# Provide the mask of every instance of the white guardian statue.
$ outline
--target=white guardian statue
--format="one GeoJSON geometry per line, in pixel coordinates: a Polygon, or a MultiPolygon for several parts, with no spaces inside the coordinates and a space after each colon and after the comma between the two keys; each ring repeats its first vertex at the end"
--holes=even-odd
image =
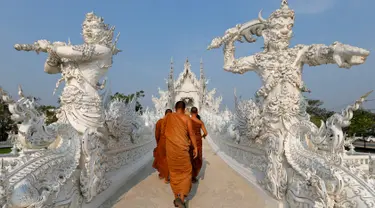
{"type": "Polygon", "coordinates": [[[43,115],[37,111],[38,104],[34,99],[24,96],[21,87],[19,91],[20,100],[15,101],[4,91],[0,90],[1,99],[9,105],[9,109],[12,114],[12,120],[18,123],[18,135],[13,135],[15,146],[21,151],[17,157],[2,160],[0,176],[0,204],[6,207],[67,207],[72,208],[81,207],[83,199],[87,205],[91,203],[96,196],[111,186],[110,178],[117,169],[138,160],[152,149],[151,138],[140,137],[146,129],[141,117],[135,109],[135,102],[126,103],[120,100],[110,99],[110,94],[105,89],[105,81],[100,83],[111,66],[113,56],[120,52],[116,47],[117,38],[113,40],[114,27],[105,24],[103,18],[97,16],[92,12],[87,14],[82,25],[82,32],[84,43],[80,45],[72,45],[68,43],[40,40],[32,44],[16,44],[15,49],[21,51],[32,51],[49,53],[44,66],[44,71],[49,74],[61,73],[62,77],[58,82],[56,87],[65,80],[65,86],[60,97],[60,107],[57,113],[58,121],[50,125],[45,124],[43,115]]]}
{"type": "Polygon", "coordinates": [[[364,63],[369,54],[368,50],[337,42],[330,45],[318,44],[289,46],[292,37],[295,18],[295,12],[289,8],[287,0],[282,0],[280,8],[271,14],[269,18],[263,18],[260,11],[258,18],[243,24],[239,24],[225,31],[224,36],[213,39],[208,49],[224,47],[224,69],[229,72],[241,74],[251,71],[256,72],[261,78],[263,86],[257,91],[256,96],[257,103],[241,107],[236,104],[236,114],[238,134],[247,138],[264,150],[267,165],[261,185],[278,200],[287,200],[290,207],[375,207],[375,198],[374,184],[367,181],[366,177],[358,169],[350,167],[342,160],[344,147],[342,128],[350,124],[352,116],[352,111],[357,109],[367,95],[362,97],[352,106],[348,107],[342,114],[336,114],[318,129],[315,125],[311,123],[305,109],[306,104],[301,92],[307,91],[302,79],[302,70],[304,65],[315,66],[326,64],[336,64],[341,68],[350,68],[364,63]],[[235,42],[247,42],[251,43],[256,41],[255,36],[262,36],[264,40],[264,51],[243,58],[235,58],[235,42]],[[307,148],[302,144],[307,138],[314,144],[315,148],[307,148]]]}

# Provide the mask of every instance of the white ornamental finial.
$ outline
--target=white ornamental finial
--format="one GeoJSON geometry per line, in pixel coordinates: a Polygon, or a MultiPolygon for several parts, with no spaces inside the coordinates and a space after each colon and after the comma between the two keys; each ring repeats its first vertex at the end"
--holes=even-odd
{"type": "Polygon", "coordinates": [[[286,0],[282,0],[281,4],[281,8],[288,8],[288,1],[286,0]]]}
{"type": "Polygon", "coordinates": [[[21,85],[18,85],[18,94],[20,98],[24,98],[25,97],[23,93],[23,91],[21,85]]]}
{"type": "Polygon", "coordinates": [[[184,65],[184,70],[187,75],[187,72],[191,71],[190,70],[191,65],[190,64],[188,59],[187,57],[184,65]]]}

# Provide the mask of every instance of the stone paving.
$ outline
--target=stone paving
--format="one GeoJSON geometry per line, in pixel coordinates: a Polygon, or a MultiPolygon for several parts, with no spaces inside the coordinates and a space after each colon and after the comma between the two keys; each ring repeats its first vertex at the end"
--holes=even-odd
{"type": "MultiPolygon", "coordinates": [[[[199,179],[198,183],[194,184],[187,203],[187,208],[207,208],[214,207],[229,208],[250,207],[259,208],[266,207],[266,202],[261,200],[261,198],[256,191],[251,188],[246,180],[244,179],[228,166],[220,157],[216,156],[206,141],[204,141],[204,162],[199,179]]],[[[109,207],[118,208],[173,208],[173,194],[169,185],[158,179],[158,173],[151,167],[152,161],[128,183],[124,185],[123,189],[118,191],[116,195],[112,197],[111,202],[102,207],[111,208],[109,207]]]]}

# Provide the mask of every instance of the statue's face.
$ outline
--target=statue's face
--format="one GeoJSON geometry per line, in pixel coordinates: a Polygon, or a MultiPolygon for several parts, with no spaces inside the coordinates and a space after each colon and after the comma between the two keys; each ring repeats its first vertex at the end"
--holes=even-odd
{"type": "Polygon", "coordinates": [[[102,29],[98,28],[92,28],[88,30],[83,30],[83,34],[82,32],[84,42],[88,44],[92,44],[99,43],[101,40],[102,29]]]}
{"type": "Polygon", "coordinates": [[[292,37],[293,32],[292,29],[294,25],[294,17],[280,17],[276,19],[273,19],[270,21],[268,29],[266,29],[263,33],[264,38],[269,50],[276,51],[280,50],[284,50],[288,48],[290,43],[290,40],[292,37]]]}

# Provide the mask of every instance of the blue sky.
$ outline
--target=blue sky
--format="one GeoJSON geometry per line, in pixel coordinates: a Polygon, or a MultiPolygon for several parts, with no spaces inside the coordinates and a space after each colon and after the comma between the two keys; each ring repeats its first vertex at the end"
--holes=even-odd
{"type": "MultiPolygon", "coordinates": [[[[98,15],[104,17],[106,23],[116,26],[116,31],[122,33],[117,47],[124,51],[115,57],[113,66],[108,74],[113,92],[131,93],[142,89],[147,94],[143,101],[145,105],[152,106],[151,95],[157,95],[157,87],[166,88],[164,79],[168,76],[170,59],[173,55],[175,62],[175,77],[182,71],[184,61],[188,56],[194,72],[199,73],[199,60],[203,57],[206,75],[210,79],[209,88],[217,87],[217,93],[223,96],[223,105],[233,106],[233,89],[237,87],[237,93],[249,99],[260,86],[260,80],[254,72],[243,75],[235,75],[222,70],[223,59],[222,50],[206,51],[206,47],[214,37],[222,35],[225,30],[236,25],[256,18],[259,10],[263,9],[265,17],[278,8],[281,0],[191,0],[187,1],[175,0],[115,0],[49,1],[45,0],[35,1],[24,0],[12,1],[0,0],[0,22],[2,29],[0,35],[0,46],[1,68],[0,85],[15,96],[18,84],[22,84],[26,93],[42,98],[42,103],[55,104],[58,97],[51,94],[60,75],[49,75],[42,72],[46,54],[37,55],[32,52],[18,52],[13,49],[14,43],[31,43],[40,39],[47,39],[51,41],[67,41],[70,37],[72,44],[81,44],[81,24],[87,12],[93,11],[98,15]]],[[[289,0],[290,7],[297,12],[292,45],[317,43],[330,44],[337,41],[368,49],[373,52],[375,45],[375,25],[374,0],[289,0]]],[[[350,70],[341,69],[334,65],[329,65],[311,68],[305,67],[304,80],[312,92],[309,97],[323,100],[329,109],[339,109],[350,103],[366,92],[375,88],[375,54],[371,54],[365,65],[355,67],[350,70]]],[[[237,56],[249,55],[261,50],[264,41],[260,38],[256,44],[239,44],[237,56]]],[[[375,102],[367,102],[366,107],[375,109],[375,102]]],[[[371,97],[375,98],[375,93],[371,97]]]]}

